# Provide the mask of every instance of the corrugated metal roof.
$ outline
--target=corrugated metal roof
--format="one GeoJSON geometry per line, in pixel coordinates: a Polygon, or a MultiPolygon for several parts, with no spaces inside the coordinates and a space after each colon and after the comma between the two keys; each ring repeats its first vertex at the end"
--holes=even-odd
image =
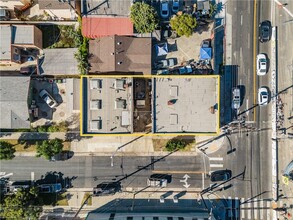
{"type": "Polygon", "coordinates": [[[83,17],[82,20],[82,34],[87,37],[90,38],[95,38],[103,36],[124,35],[133,35],[133,25],[130,19],[131,18],[121,17],[83,17]]]}
{"type": "Polygon", "coordinates": [[[10,25],[1,25],[0,28],[0,60],[11,60],[11,29],[10,25]]]}

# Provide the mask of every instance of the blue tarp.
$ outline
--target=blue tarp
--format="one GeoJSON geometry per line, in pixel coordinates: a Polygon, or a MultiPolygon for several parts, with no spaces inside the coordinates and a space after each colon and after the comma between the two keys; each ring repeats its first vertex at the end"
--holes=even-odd
{"type": "Polygon", "coordinates": [[[163,43],[165,44],[156,45],[156,50],[157,56],[160,56],[167,55],[168,51],[168,45],[167,43],[163,43]]]}
{"type": "Polygon", "coordinates": [[[212,48],[201,48],[200,51],[200,60],[208,60],[212,58],[212,48]]]}

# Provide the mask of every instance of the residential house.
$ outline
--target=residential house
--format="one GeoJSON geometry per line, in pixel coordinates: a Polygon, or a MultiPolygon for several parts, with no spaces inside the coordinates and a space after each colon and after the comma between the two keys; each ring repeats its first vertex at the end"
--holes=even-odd
{"type": "Polygon", "coordinates": [[[128,36],[119,36],[115,35],[110,37],[102,37],[89,41],[89,59],[88,59],[90,67],[89,69],[89,73],[94,73],[99,74],[103,73],[130,74],[144,74],[146,75],[151,74],[151,66],[152,42],[151,38],[139,38],[128,36]]]}
{"type": "Polygon", "coordinates": [[[38,55],[39,55],[42,48],[42,33],[40,29],[33,25],[0,25],[0,64],[8,64],[17,63],[19,64],[35,60],[38,55]]]}
{"type": "Polygon", "coordinates": [[[0,83],[1,87],[0,92],[0,116],[1,114],[0,128],[5,129],[11,129],[30,128],[30,117],[29,113],[28,104],[31,98],[30,77],[22,76],[0,76],[0,83]]]}

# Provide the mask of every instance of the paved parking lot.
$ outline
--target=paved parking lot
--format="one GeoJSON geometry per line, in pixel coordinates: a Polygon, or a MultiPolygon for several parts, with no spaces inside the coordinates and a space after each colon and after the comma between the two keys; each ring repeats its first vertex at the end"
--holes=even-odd
{"type": "MultiPolygon", "coordinates": [[[[34,127],[47,124],[54,122],[58,123],[62,121],[69,120],[73,122],[69,123],[74,127],[73,123],[78,123],[80,117],[76,117],[79,112],[74,110],[79,110],[79,106],[73,103],[72,99],[73,95],[73,91],[71,91],[75,86],[70,86],[74,80],[70,79],[64,80],[59,80],[51,82],[49,80],[43,81],[32,79],[31,83],[33,90],[33,95],[32,99],[36,101],[36,105],[38,106],[39,110],[39,118],[31,124],[34,127]],[[57,102],[58,106],[52,109],[49,107],[39,95],[39,92],[43,89],[47,90],[57,102]]],[[[80,88],[76,88],[78,92],[80,88]]]]}

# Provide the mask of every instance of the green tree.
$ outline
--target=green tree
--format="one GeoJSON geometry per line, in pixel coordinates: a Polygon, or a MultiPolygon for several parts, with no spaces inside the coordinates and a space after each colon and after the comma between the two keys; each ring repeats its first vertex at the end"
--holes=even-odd
{"type": "Polygon", "coordinates": [[[131,8],[130,16],[131,20],[134,24],[134,26],[137,32],[140,33],[150,33],[154,31],[158,26],[159,22],[158,21],[158,17],[156,12],[153,7],[147,4],[140,2],[136,2],[138,3],[133,4],[131,8]]]}
{"type": "Polygon", "coordinates": [[[197,25],[197,23],[196,18],[195,18],[188,14],[184,14],[180,15],[177,15],[175,16],[170,20],[171,28],[176,31],[176,33],[180,36],[184,36],[188,37],[192,35],[193,31],[193,30],[197,25]]]}
{"type": "Polygon", "coordinates": [[[33,187],[28,190],[29,189],[22,189],[18,190],[15,194],[5,196],[0,215],[1,216],[7,219],[27,219],[36,220],[40,217],[39,216],[42,211],[42,201],[39,199],[38,194],[38,188],[34,187],[33,187]]]}
{"type": "Polygon", "coordinates": [[[56,138],[52,140],[45,140],[41,142],[37,142],[37,152],[36,156],[38,157],[42,156],[47,159],[49,160],[53,156],[61,152],[62,152],[63,148],[63,141],[60,139],[56,138]]]}
{"type": "Polygon", "coordinates": [[[0,141],[0,160],[10,160],[14,158],[15,157],[14,154],[16,150],[14,149],[13,145],[8,142],[4,141],[0,141]]]}
{"type": "Polygon", "coordinates": [[[186,142],[182,140],[172,139],[173,140],[169,140],[167,143],[165,148],[169,151],[171,152],[175,150],[179,150],[184,149],[187,144],[186,142]]]}

